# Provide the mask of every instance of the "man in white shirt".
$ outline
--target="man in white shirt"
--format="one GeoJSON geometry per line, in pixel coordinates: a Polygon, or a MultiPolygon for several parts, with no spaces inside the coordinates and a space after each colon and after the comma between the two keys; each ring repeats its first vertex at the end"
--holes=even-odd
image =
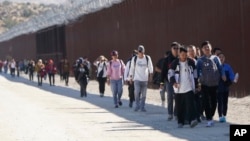
{"type": "Polygon", "coordinates": [[[16,76],[15,75],[16,63],[14,59],[12,59],[10,63],[10,72],[12,77],[16,76]]]}
{"type": "Polygon", "coordinates": [[[129,72],[130,78],[130,82],[131,84],[133,80],[134,81],[135,93],[135,98],[136,106],[135,111],[138,111],[140,108],[142,112],[146,112],[145,105],[147,89],[149,78],[150,76],[150,81],[152,81],[153,67],[151,58],[147,55],[145,55],[145,50],[144,46],[140,45],[138,48],[138,55],[132,58],[131,63],[130,71],[129,72]]]}

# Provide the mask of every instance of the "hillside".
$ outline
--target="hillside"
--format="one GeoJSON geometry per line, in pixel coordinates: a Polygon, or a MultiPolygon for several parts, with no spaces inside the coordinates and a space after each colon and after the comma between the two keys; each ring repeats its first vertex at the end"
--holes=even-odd
{"type": "Polygon", "coordinates": [[[0,33],[1,33],[7,30],[17,24],[21,22],[27,21],[27,20],[33,16],[37,15],[45,11],[52,9],[55,6],[53,5],[49,5],[30,3],[23,3],[9,2],[5,1],[0,3],[0,33]]]}

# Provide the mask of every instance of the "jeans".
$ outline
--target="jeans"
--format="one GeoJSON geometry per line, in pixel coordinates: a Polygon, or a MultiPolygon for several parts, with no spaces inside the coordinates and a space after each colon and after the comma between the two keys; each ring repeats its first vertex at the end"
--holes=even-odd
{"type": "Polygon", "coordinates": [[[161,100],[164,102],[166,98],[165,99],[165,94],[167,91],[167,83],[165,83],[163,87],[160,91],[161,100]]]}
{"type": "Polygon", "coordinates": [[[183,124],[184,126],[185,122],[185,120],[186,118],[189,122],[190,125],[191,121],[195,119],[196,118],[196,114],[195,103],[194,105],[195,100],[193,91],[188,91],[190,92],[180,94],[176,94],[175,96],[175,100],[176,108],[177,112],[178,124],[183,124]]]}
{"type": "Polygon", "coordinates": [[[99,92],[100,94],[104,94],[105,90],[105,85],[107,78],[106,77],[102,78],[104,77],[99,77],[97,78],[99,85],[99,92]]]}
{"type": "Polygon", "coordinates": [[[175,107],[174,104],[174,94],[175,96],[173,86],[168,82],[166,82],[167,97],[168,107],[168,114],[170,115],[174,115],[172,114],[176,115],[177,112],[175,107]]]}
{"type": "Polygon", "coordinates": [[[226,92],[218,92],[218,99],[217,97],[218,103],[218,111],[219,117],[226,116],[227,114],[228,105],[228,101],[229,91],[224,91],[226,92]]]}
{"type": "Polygon", "coordinates": [[[117,105],[119,104],[117,103],[121,101],[121,99],[123,91],[123,80],[121,79],[117,80],[110,80],[110,84],[113,95],[114,104],[117,105]]]}
{"type": "Polygon", "coordinates": [[[134,81],[135,95],[136,109],[143,109],[141,110],[145,109],[145,105],[147,90],[148,82],[146,81],[138,81],[136,80],[134,81]]]}
{"type": "Polygon", "coordinates": [[[219,87],[215,86],[212,87],[206,86],[203,85],[202,88],[202,90],[204,94],[204,104],[205,112],[207,120],[212,120],[216,110],[217,104],[217,88],[219,87]]]}

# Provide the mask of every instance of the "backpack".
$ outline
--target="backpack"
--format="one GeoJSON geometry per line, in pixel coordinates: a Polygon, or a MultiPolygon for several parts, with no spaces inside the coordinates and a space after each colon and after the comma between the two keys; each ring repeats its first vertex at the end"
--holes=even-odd
{"type": "MultiPolygon", "coordinates": [[[[102,78],[104,73],[104,67],[106,67],[106,63],[104,62],[102,70],[98,73],[98,77],[102,78]]],[[[98,66],[98,68],[100,64],[99,62],[98,66]]]]}
{"type": "MultiPolygon", "coordinates": [[[[137,57],[138,56],[134,56],[134,65],[136,65],[137,57]]],[[[147,55],[145,55],[146,57],[147,63],[147,67],[148,65],[148,63],[149,59],[147,55]]],[[[131,61],[129,67],[129,69],[131,65],[131,61]]],[[[131,60],[132,60],[132,59],[131,58],[131,60]]]]}
{"type": "Polygon", "coordinates": [[[218,86],[219,84],[220,77],[220,73],[218,68],[215,62],[215,56],[210,56],[212,57],[208,58],[204,56],[200,58],[202,61],[202,67],[201,71],[202,75],[201,74],[200,80],[201,84],[207,86],[218,86]]]}

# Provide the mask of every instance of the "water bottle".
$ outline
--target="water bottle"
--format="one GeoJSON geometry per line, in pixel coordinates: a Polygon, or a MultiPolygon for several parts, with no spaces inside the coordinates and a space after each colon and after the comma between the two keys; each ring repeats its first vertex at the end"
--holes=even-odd
{"type": "Polygon", "coordinates": [[[239,73],[236,73],[234,79],[234,83],[237,83],[239,78],[239,73]]]}

